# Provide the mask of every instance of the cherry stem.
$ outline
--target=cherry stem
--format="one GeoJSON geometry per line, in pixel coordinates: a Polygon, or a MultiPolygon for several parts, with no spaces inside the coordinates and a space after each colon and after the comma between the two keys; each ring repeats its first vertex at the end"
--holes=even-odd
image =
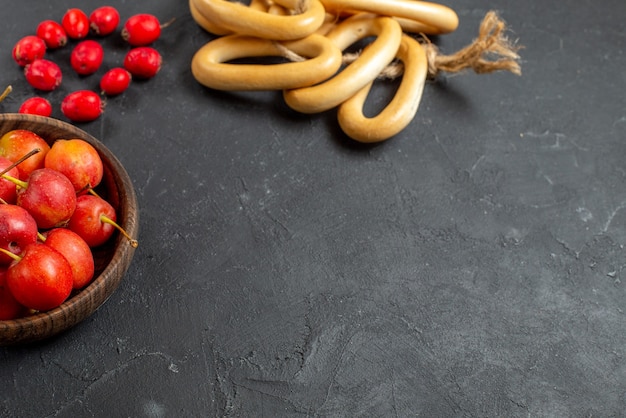
{"type": "Polygon", "coordinates": [[[175,17],[174,17],[169,20],[170,21],[164,22],[164,23],[160,25],[161,30],[162,29],[166,28],[172,24],[176,19],[175,17]]]}
{"type": "Polygon", "coordinates": [[[12,86],[10,85],[8,85],[0,96],[0,102],[2,102],[12,91],[12,86]]]}
{"type": "Polygon", "coordinates": [[[26,182],[13,177],[7,174],[1,174],[0,177],[1,177],[12,182],[18,186],[19,187],[24,188],[24,189],[28,187],[28,183],[26,182]]]}
{"type": "Polygon", "coordinates": [[[0,248],[0,252],[5,254],[10,257],[14,260],[17,261],[19,261],[23,258],[18,255],[3,248],[0,248]]]}
{"type": "Polygon", "coordinates": [[[4,169],[0,172],[0,176],[4,175],[6,173],[27,159],[36,154],[40,152],[41,152],[41,148],[35,148],[20,158],[4,169]]]}
{"type": "Polygon", "coordinates": [[[94,196],[101,198],[92,188],[89,188],[88,191],[88,193],[94,196]]]}
{"type": "Polygon", "coordinates": [[[100,220],[105,223],[112,225],[122,233],[124,237],[126,237],[130,244],[133,248],[137,248],[138,246],[138,242],[137,240],[132,238],[125,230],[114,221],[105,215],[102,214],[100,217],[100,220]]]}

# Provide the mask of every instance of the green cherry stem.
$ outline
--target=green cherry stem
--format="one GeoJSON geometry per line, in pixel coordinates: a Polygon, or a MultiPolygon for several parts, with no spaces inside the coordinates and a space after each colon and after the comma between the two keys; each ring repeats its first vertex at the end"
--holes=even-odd
{"type": "Polygon", "coordinates": [[[100,221],[111,225],[120,231],[124,237],[126,237],[130,244],[133,248],[137,248],[138,246],[138,242],[137,240],[132,238],[125,230],[114,221],[105,215],[101,214],[100,219],[100,221]]]}
{"type": "Polygon", "coordinates": [[[12,259],[16,261],[19,261],[23,258],[18,255],[11,252],[3,248],[0,248],[0,252],[1,252],[12,258],[12,259]]]}
{"type": "Polygon", "coordinates": [[[12,86],[10,85],[8,85],[0,96],[0,102],[2,102],[12,91],[12,86]]]}
{"type": "Polygon", "coordinates": [[[18,186],[19,187],[24,189],[28,187],[28,183],[26,182],[11,176],[5,173],[0,175],[3,178],[12,182],[18,186]]]}

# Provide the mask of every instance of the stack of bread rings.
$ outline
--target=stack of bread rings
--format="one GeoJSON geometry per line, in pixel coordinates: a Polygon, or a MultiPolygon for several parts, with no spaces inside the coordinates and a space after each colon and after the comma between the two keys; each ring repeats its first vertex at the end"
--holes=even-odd
{"type": "Polygon", "coordinates": [[[205,30],[218,36],[196,51],[191,64],[192,74],[199,83],[213,89],[233,91],[281,90],[288,106],[301,113],[316,113],[336,108],[339,125],[348,136],[357,141],[369,143],[383,141],[392,137],[405,128],[416,114],[428,72],[428,62],[425,48],[409,34],[436,35],[450,33],[458,27],[458,15],[446,6],[419,0],[250,0],[249,5],[223,0],[188,0],[192,18],[205,30]],[[380,113],[373,117],[365,117],[363,107],[373,82],[396,59],[403,64],[402,79],[394,97],[380,113]],[[347,64],[343,62],[344,51],[358,41],[365,42],[372,39],[354,60],[347,64]],[[237,59],[267,57],[287,57],[288,62],[243,64],[231,62],[237,59]]]}

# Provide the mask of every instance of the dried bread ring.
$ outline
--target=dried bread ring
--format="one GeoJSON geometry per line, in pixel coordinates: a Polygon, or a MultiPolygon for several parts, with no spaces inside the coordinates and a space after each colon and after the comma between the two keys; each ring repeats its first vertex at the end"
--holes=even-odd
{"type": "MultiPolygon", "coordinates": [[[[210,19],[204,16],[198,9],[195,4],[195,0],[189,0],[189,7],[192,17],[196,23],[208,32],[219,36],[231,34],[232,31],[216,24],[210,19]]],[[[269,11],[270,6],[266,2],[265,0],[251,0],[249,6],[250,8],[261,11],[269,11]]]]}
{"type": "MultiPolygon", "coordinates": [[[[223,0],[194,0],[194,5],[199,13],[216,26],[230,31],[239,35],[245,35],[280,41],[301,39],[315,32],[323,23],[327,13],[319,0],[308,0],[308,8],[301,13],[285,15],[272,14],[265,11],[255,9],[240,3],[223,0]]],[[[287,9],[293,10],[297,7],[297,3],[286,0],[274,1],[287,9]]]]}
{"type": "Polygon", "coordinates": [[[369,143],[380,142],[390,138],[405,128],[415,116],[421,99],[427,75],[428,64],[425,50],[419,42],[407,35],[403,35],[401,44],[396,57],[404,63],[404,70],[402,79],[394,97],[379,114],[371,118],[366,117],[363,113],[363,107],[373,83],[370,83],[355,95],[341,104],[338,109],[338,121],[341,128],[348,136],[360,142],[369,143]]]}
{"type": "Polygon", "coordinates": [[[433,35],[437,35],[442,34],[440,28],[431,26],[418,21],[413,20],[405,18],[397,17],[393,18],[398,21],[404,32],[409,33],[418,34],[433,35]]]}
{"type": "Polygon", "coordinates": [[[222,90],[246,90],[250,91],[291,89],[313,85],[333,76],[341,66],[342,52],[328,39],[322,35],[314,34],[298,40],[279,43],[271,40],[236,34],[224,36],[209,42],[198,50],[192,59],[191,68],[193,75],[199,83],[207,87],[222,90]],[[308,59],[300,61],[272,64],[236,64],[227,62],[238,58],[284,56],[285,49],[308,59]]]}
{"type": "Polygon", "coordinates": [[[195,0],[189,0],[189,7],[193,20],[201,27],[208,32],[219,36],[226,35],[232,33],[232,31],[224,28],[214,23],[209,19],[208,19],[201,14],[195,5],[195,0]]]}
{"type": "Polygon", "coordinates": [[[394,59],[402,38],[402,30],[398,22],[389,17],[380,17],[366,13],[361,13],[353,16],[343,21],[336,26],[326,35],[340,50],[344,50],[355,42],[371,36],[377,37],[365,47],[356,60],[349,64],[333,77],[314,86],[288,90],[283,91],[284,100],[291,108],[302,113],[319,113],[337,106],[355,94],[362,88],[377,77],[384,68],[394,59]]]}
{"type": "Polygon", "coordinates": [[[321,0],[324,6],[328,12],[367,12],[374,13],[384,16],[388,16],[406,19],[418,22],[424,25],[424,33],[435,34],[442,34],[454,31],[458,26],[458,16],[451,8],[435,3],[417,0],[321,0]]]}

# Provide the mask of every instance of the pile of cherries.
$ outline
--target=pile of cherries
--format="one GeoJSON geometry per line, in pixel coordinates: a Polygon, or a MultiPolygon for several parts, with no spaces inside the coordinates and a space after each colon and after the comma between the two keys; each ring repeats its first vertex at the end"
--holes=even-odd
{"type": "MultiPolygon", "coordinates": [[[[71,52],[70,65],[79,76],[87,76],[93,74],[101,67],[104,57],[104,48],[96,39],[85,39],[91,34],[101,38],[115,32],[120,22],[120,13],[113,6],[103,6],[94,10],[89,16],[79,8],[72,8],[66,11],[60,22],[52,20],[44,20],[37,26],[35,35],[28,35],[19,40],[14,47],[12,53],[14,61],[23,68],[25,77],[28,83],[37,90],[44,92],[54,91],[61,83],[63,76],[61,69],[54,61],[45,58],[47,49],[57,49],[68,45],[71,40],[77,41],[71,52]]],[[[111,68],[100,78],[100,88],[103,95],[114,96],[122,93],[128,88],[133,77],[147,79],[157,75],[163,61],[160,53],[150,45],[160,37],[161,29],[170,23],[161,24],[157,17],[151,14],[144,13],[135,15],[126,20],[120,34],[132,47],[127,53],[121,66],[111,68]]],[[[70,93],[62,100],[61,110],[65,117],[74,122],[87,122],[97,119],[104,111],[104,104],[99,94],[91,90],[79,90],[70,93]]],[[[37,96],[27,99],[20,107],[19,112],[47,116],[52,114],[52,105],[46,98],[37,96]]]]}
{"type": "Polygon", "coordinates": [[[56,139],[51,145],[35,132],[25,129],[16,129],[5,133],[0,138],[0,320],[16,319],[38,311],[46,311],[59,306],[75,291],[84,288],[93,280],[95,272],[94,250],[107,242],[116,230],[120,231],[134,248],[138,244],[116,222],[116,212],[113,206],[93,189],[102,182],[104,170],[102,161],[96,149],[89,143],[81,139],[56,139]]]}

